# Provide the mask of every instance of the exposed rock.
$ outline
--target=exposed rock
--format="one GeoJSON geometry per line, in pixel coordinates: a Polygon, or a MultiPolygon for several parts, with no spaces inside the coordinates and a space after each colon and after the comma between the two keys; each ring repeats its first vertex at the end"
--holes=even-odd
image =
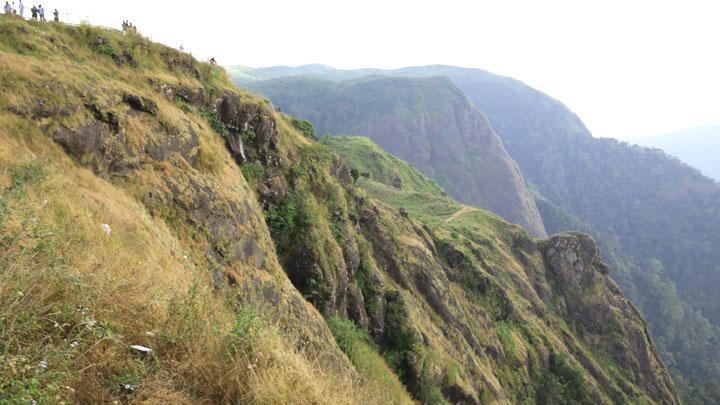
{"type": "Polygon", "coordinates": [[[347,293],[348,297],[347,302],[348,316],[359,326],[364,329],[369,328],[369,323],[368,316],[365,309],[365,301],[362,292],[355,282],[349,286],[347,293]]]}
{"type": "Polygon", "coordinates": [[[153,132],[158,136],[149,137],[148,142],[145,146],[145,151],[153,160],[160,161],[168,159],[171,155],[176,154],[180,155],[193,166],[197,163],[198,157],[196,153],[194,153],[199,146],[199,137],[191,123],[187,122],[185,131],[178,128],[170,127],[156,127],[153,132]]]}
{"type": "Polygon", "coordinates": [[[123,101],[131,107],[136,110],[140,111],[145,112],[154,116],[158,114],[158,107],[156,103],[152,100],[148,98],[128,93],[123,94],[123,101]]]}
{"type": "Polygon", "coordinates": [[[350,171],[346,164],[338,157],[334,155],[332,163],[329,169],[331,175],[339,181],[343,186],[347,187],[353,184],[353,179],[351,175],[350,171]]]}
{"type": "MultiPolygon", "coordinates": [[[[625,370],[631,370],[640,384],[654,400],[663,403],[680,403],[672,381],[657,353],[644,321],[633,304],[624,298],[613,281],[607,277],[610,268],[602,261],[598,248],[588,235],[574,233],[555,235],[542,245],[548,268],[549,276],[561,313],[577,330],[587,340],[603,346],[607,354],[625,370]],[[607,341],[602,345],[603,336],[624,336],[627,341],[617,340],[607,341]]],[[[597,378],[601,378],[599,369],[586,364],[597,378]]]]}
{"type": "Polygon", "coordinates": [[[113,60],[118,67],[122,67],[126,64],[130,64],[131,66],[136,67],[137,65],[137,61],[132,53],[126,51],[121,52],[123,53],[113,53],[111,56],[113,60]]]}
{"type": "Polygon", "coordinates": [[[171,70],[187,73],[197,80],[202,80],[202,76],[200,71],[196,65],[195,61],[191,55],[177,51],[168,47],[161,52],[160,57],[171,70]]]}
{"type": "Polygon", "coordinates": [[[176,84],[169,84],[159,79],[151,78],[148,81],[155,91],[162,93],[166,99],[172,101],[176,98],[179,98],[185,102],[193,106],[198,107],[204,106],[205,102],[205,95],[203,87],[192,87],[188,85],[180,83],[176,84]]]}
{"type": "Polygon", "coordinates": [[[116,112],[109,109],[105,106],[97,103],[86,103],[85,107],[92,112],[96,119],[104,123],[108,124],[111,130],[116,133],[120,131],[124,126],[124,122],[122,122],[120,118],[116,112]]]}
{"type": "Polygon", "coordinates": [[[204,89],[200,87],[194,88],[184,85],[180,84],[174,87],[174,91],[175,95],[184,101],[194,106],[201,106],[205,103],[204,89]]]}
{"type": "Polygon", "coordinates": [[[115,130],[119,125],[115,115],[110,115],[108,124],[98,121],[88,123],[76,130],[62,125],[52,136],[55,141],[63,147],[68,154],[79,160],[84,158],[92,168],[95,173],[104,173],[109,172],[122,173],[137,166],[139,163],[135,153],[129,148],[126,137],[115,130]]]}
{"type": "Polygon", "coordinates": [[[229,149],[240,163],[246,160],[244,140],[252,147],[253,158],[268,166],[275,166],[279,164],[278,157],[278,136],[274,119],[272,117],[272,112],[265,106],[258,104],[243,103],[237,93],[227,92],[222,97],[214,102],[214,111],[230,133],[226,139],[229,149]]]}

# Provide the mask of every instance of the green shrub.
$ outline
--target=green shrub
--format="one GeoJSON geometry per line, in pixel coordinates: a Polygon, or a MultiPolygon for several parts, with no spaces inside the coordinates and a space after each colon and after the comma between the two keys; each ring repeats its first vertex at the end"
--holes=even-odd
{"type": "Polygon", "coordinates": [[[222,123],[217,115],[206,108],[200,109],[200,113],[208,122],[213,129],[219,134],[225,137],[230,133],[226,126],[222,123]]]}
{"type": "Polygon", "coordinates": [[[251,341],[257,338],[261,329],[263,324],[261,319],[257,315],[253,309],[248,307],[243,307],[238,312],[232,330],[232,334],[238,339],[245,342],[251,341]]]}
{"type": "Polygon", "coordinates": [[[292,118],[292,126],[303,134],[307,138],[314,140],[318,140],[313,124],[309,121],[302,119],[292,118]]]}
{"type": "Polygon", "coordinates": [[[273,239],[276,243],[279,252],[289,252],[291,247],[298,241],[298,235],[308,227],[307,212],[305,208],[304,197],[302,194],[290,194],[279,207],[265,211],[265,218],[273,239]]]}
{"type": "Polygon", "coordinates": [[[241,165],[241,170],[247,182],[252,185],[255,184],[258,179],[262,179],[265,175],[265,167],[258,162],[252,162],[241,165]]]}
{"type": "Polygon", "coordinates": [[[537,390],[537,403],[568,404],[584,404],[593,403],[591,391],[581,372],[574,366],[566,361],[564,356],[553,351],[551,351],[549,358],[549,372],[545,377],[537,390]]]}
{"type": "Polygon", "coordinates": [[[367,332],[357,327],[353,321],[342,319],[335,316],[328,319],[327,322],[335,338],[338,345],[342,351],[352,358],[355,353],[356,348],[360,342],[372,346],[374,345],[367,332]]]}
{"type": "Polygon", "coordinates": [[[408,352],[412,351],[416,343],[417,338],[414,330],[410,325],[409,316],[405,307],[405,303],[401,294],[395,290],[390,290],[385,293],[386,306],[385,313],[385,332],[383,345],[386,350],[385,354],[387,361],[395,367],[398,368],[406,357],[408,352]]]}

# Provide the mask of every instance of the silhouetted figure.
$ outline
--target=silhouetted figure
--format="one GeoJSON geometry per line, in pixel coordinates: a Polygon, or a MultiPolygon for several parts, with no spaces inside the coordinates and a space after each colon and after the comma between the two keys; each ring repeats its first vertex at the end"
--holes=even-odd
{"type": "Polygon", "coordinates": [[[214,57],[213,56],[210,60],[210,64],[214,66],[218,64],[217,63],[214,57]]]}
{"type": "Polygon", "coordinates": [[[59,12],[56,8],[53,13],[54,17],[54,21],[57,22],[59,22],[60,21],[59,16],[59,12]]]}
{"type": "Polygon", "coordinates": [[[38,10],[36,6],[34,4],[33,7],[31,9],[31,15],[33,20],[37,20],[38,16],[38,10]]]}

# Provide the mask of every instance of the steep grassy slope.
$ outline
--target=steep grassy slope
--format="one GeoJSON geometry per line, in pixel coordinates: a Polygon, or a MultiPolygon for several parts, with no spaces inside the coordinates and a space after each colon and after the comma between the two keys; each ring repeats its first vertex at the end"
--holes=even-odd
{"type": "Polygon", "coordinates": [[[266,201],[269,221],[291,279],[328,318],[347,317],[357,326],[340,326],[341,341],[363,341],[364,330],[413,394],[424,402],[499,402],[504,403],[677,402],[670,378],[658,358],[640,315],[606,276],[607,271],[589,237],[575,234],[560,235],[542,243],[531,240],[519,227],[508,224],[490,212],[463,206],[449,199],[434,183],[365,138],[327,137],[322,140],[350,162],[349,169],[321,145],[303,148],[271,172],[264,172],[254,180],[262,201],[266,201]],[[285,197],[262,194],[269,183],[285,197]]]}
{"type": "Polygon", "coordinates": [[[426,175],[434,179],[453,196],[461,201],[490,209],[511,222],[523,225],[534,235],[545,236],[544,228],[535,204],[516,165],[507,154],[501,142],[483,115],[473,107],[465,95],[447,79],[441,78],[418,79],[369,77],[343,83],[298,77],[251,83],[248,87],[267,96],[285,111],[314,122],[320,132],[361,134],[369,136],[382,147],[407,161],[426,175]]]}
{"type": "MultiPolygon", "coordinates": [[[[660,152],[632,146],[611,139],[594,139],[578,118],[558,101],[517,81],[476,70],[441,67],[407,69],[403,74],[433,75],[444,74],[451,78],[489,118],[528,179],[547,200],[571,215],[581,219],[591,228],[614,266],[620,270],[617,279],[630,297],[640,305],[664,354],[689,402],[712,403],[719,401],[720,351],[717,342],[720,337],[720,302],[715,294],[720,284],[720,252],[712,247],[720,244],[720,186],[691,168],[660,152]]],[[[554,216],[558,211],[547,209],[547,205],[540,204],[544,220],[551,224],[558,221],[554,216]]],[[[576,228],[548,226],[551,233],[576,228]]]]}
{"type": "MultiPolygon", "coordinates": [[[[411,403],[410,395],[426,403],[599,403],[678,403],[674,388],[638,313],[607,277],[607,269],[589,237],[570,233],[539,242],[490,212],[468,209],[436,218],[420,203],[402,210],[370,197],[353,182],[376,182],[349,167],[327,147],[303,136],[308,128],[292,118],[273,112],[262,100],[231,88],[222,70],[137,36],[97,28],[33,23],[3,18],[0,22],[0,247],[0,401],[11,403],[267,403],[411,403]],[[432,227],[415,220],[424,215],[432,227]]],[[[429,203],[459,208],[435,184],[386,154],[376,161],[387,169],[368,172],[388,186],[425,196],[429,203]],[[377,173],[397,173],[399,184],[377,173]]],[[[356,153],[385,153],[364,140],[356,153]]]]}
{"type": "MultiPolygon", "coordinates": [[[[425,66],[388,71],[374,70],[372,74],[415,77],[445,76],[465,92],[488,117],[513,158],[517,160],[534,192],[548,232],[579,230],[591,234],[601,246],[604,256],[616,270],[613,277],[647,318],[662,355],[672,370],[686,400],[695,403],[714,403],[720,400],[720,330],[717,319],[719,301],[715,298],[720,276],[718,250],[711,247],[718,245],[720,187],[694,170],[663,154],[605,139],[594,139],[580,119],[558,101],[513,79],[474,69],[465,69],[446,66],[425,66]]],[[[281,68],[248,70],[248,79],[253,81],[285,75],[300,75],[337,80],[356,79],[367,74],[368,70],[352,71],[321,69],[312,65],[293,69],[281,68]]]]}
{"type": "MultiPolygon", "coordinates": [[[[376,373],[362,377],[339,349],[323,318],[293,287],[279,263],[260,206],[231,155],[232,148],[212,127],[219,108],[232,104],[254,117],[262,116],[275,127],[272,114],[258,98],[237,92],[228,82],[223,71],[137,36],[97,28],[31,23],[5,17],[0,18],[0,334],[0,403],[110,403],[114,401],[141,403],[328,403],[410,402],[395,376],[379,362],[371,362],[376,373]],[[143,345],[153,350],[147,355],[129,345],[143,345]]],[[[281,124],[277,130],[288,139],[300,136],[281,124]]]]}

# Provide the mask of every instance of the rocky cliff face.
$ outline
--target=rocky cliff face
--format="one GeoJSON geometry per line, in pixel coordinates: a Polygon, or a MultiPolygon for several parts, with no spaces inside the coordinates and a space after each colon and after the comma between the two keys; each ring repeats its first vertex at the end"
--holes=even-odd
{"type": "MultiPolygon", "coordinates": [[[[228,83],[223,71],[141,37],[87,26],[39,25],[3,16],[0,27],[0,201],[0,403],[97,403],[126,402],[169,403],[281,403],[293,400],[318,403],[333,395],[340,402],[383,402],[377,393],[361,388],[363,379],[338,347],[323,317],[293,286],[279,262],[258,200],[236,163],[251,158],[269,167],[277,164],[279,133],[273,113],[256,97],[238,91],[228,83]],[[242,156],[243,143],[253,147],[253,155],[242,156]],[[252,139],[240,140],[240,133],[253,133],[252,139]]],[[[394,402],[410,401],[400,384],[394,402]]]]}
{"type": "Polygon", "coordinates": [[[294,142],[278,169],[257,177],[254,184],[261,192],[272,184],[283,191],[284,199],[266,199],[270,228],[292,281],[328,317],[347,317],[366,330],[416,398],[431,403],[443,400],[463,403],[540,401],[549,402],[570,398],[583,402],[678,402],[672,381],[658,358],[642,318],[609,279],[607,265],[601,261],[596,246],[587,236],[576,234],[561,235],[539,243],[491,213],[462,206],[448,198],[432,182],[398,160],[365,141],[346,138],[350,147],[343,147],[343,137],[327,140],[327,144],[357,164],[349,167],[321,145],[294,142]],[[353,178],[367,169],[365,164],[375,169],[364,176],[353,178]],[[356,181],[365,192],[352,186],[356,181]]]}
{"type": "MultiPolygon", "coordinates": [[[[548,299],[556,303],[558,312],[584,340],[603,349],[621,369],[626,370],[637,378],[640,386],[655,398],[662,393],[673,390],[672,380],[657,354],[648,330],[640,314],[633,304],[623,296],[616,284],[606,276],[611,271],[603,261],[596,245],[587,235],[569,233],[555,236],[544,242],[541,247],[547,264],[553,293],[548,299]],[[627,341],[605,342],[602,336],[615,335],[627,336],[627,341]]],[[[601,369],[589,366],[589,370],[596,379],[607,380],[601,369]]],[[[623,381],[618,381],[618,387],[622,392],[628,390],[623,381]]],[[[611,396],[616,402],[622,397],[614,392],[611,396]]],[[[591,363],[581,355],[580,362],[591,363]]]]}
{"type": "Polygon", "coordinates": [[[306,78],[285,78],[250,84],[250,88],[266,95],[285,111],[314,122],[321,133],[366,135],[372,139],[384,149],[410,163],[424,174],[434,179],[451,195],[463,202],[474,204],[494,211],[510,222],[521,224],[535,236],[546,236],[542,221],[517,165],[508,155],[502,143],[486,119],[449,80],[442,78],[415,79],[378,77],[340,83],[306,78]]]}
{"type": "Polygon", "coordinates": [[[404,181],[381,182],[361,175],[327,147],[301,135],[292,118],[275,112],[259,98],[232,88],[221,70],[141,38],[88,27],[41,25],[1,19],[0,66],[7,76],[0,87],[0,292],[0,401],[198,403],[410,403],[412,397],[425,403],[612,402],[678,403],[674,389],[637,313],[612,284],[591,240],[571,233],[540,242],[490,212],[461,206],[436,186],[414,189],[432,183],[403,163],[404,181]]]}
{"type": "MultiPolygon", "coordinates": [[[[720,251],[711,247],[720,244],[720,189],[717,184],[691,168],[657,150],[645,149],[608,139],[593,138],[580,119],[559,101],[514,79],[479,70],[438,65],[405,68],[392,71],[374,70],[339,70],[310,65],[296,68],[246,69],[244,79],[257,81],[291,75],[303,75],[334,80],[357,79],[371,74],[410,77],[447,77],[470,98],[488,118],[510,154],[518,163],[526,179],[536,192],[536,201],[548,232],[579,231],[590,233],[599,243],[605,256],[616,270],[612,276],[636,304],[648,321],[661,353],[688,403],[717,403],[720,398],[720,347],[716,344],[720,335],[720,311],[715,291],[720,283],[717,268],[720,251]]],[[[313,93],[312,100],[321,100],[325,93],[313,93]]],[[[304,102],[311,108],[318,106],[304,102]]]]}

